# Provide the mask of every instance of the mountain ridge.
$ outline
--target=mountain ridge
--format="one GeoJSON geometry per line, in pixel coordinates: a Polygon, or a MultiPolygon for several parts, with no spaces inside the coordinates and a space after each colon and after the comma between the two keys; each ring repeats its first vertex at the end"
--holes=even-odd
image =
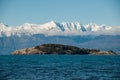
{"type": "Polygon", "coordinates": [[[81,35],[120,35],[120,27],[114,27],[102,25],[98,26],[98,25],[93,23],[87,24],[85,25],[78,22],[65,22],[59,23],[54,21],[50,21],[52,22],[48,22],[43,24],[36,24],[24,23],[23,25],[19,26],[14,26],[16,27],[6,25],[4,24],[0,24],[0,37],[7,36],[5,37],[9,37],[13,35],[20,36],[27,35],[42,34],[46,35],[47,36],[61,35],[63,36],[74,35],[72,36],[81,35]]]}
{"type": "Polygon", "coordinates": [[[78,22],[70,22],[72,23],[66,22],[59,23],[57,22],[52,21],[44,24],[36,24],[24,23],[23,25],[19,26],[9,26],[4,24],[0,24],[0,54],[9,54],[13,51],[18,49],[22,49],[28,47],[33,47],[33,46],[47,43],[62,44],[71,45],[83,48],[94,49],[107,50],[111,50],[115,51],[120,52],[120,27],[114,27],[102,25],[98,26],[97,24],[89,23],[91,24],[84,25],[78,22]]]}
{"type": "Polygon", "coordinates": [[[46,36],[43,34],[33,34],[35,35],[27,36],[28,35],[24,36],[20,36],[22,37],[16,36],[4,37],[0,37],[0,54],[9,54],[15,50],[26,48],[32,47],[38,45],[50,43],[57,44],[62,44],[75,46],[83,48],[93,49],[106,50],[113,50],[114,52],[118,51],[116,52],[120,52],[120,37],[119,35],[115,36],[108,35],[94,36],[88,36],[90,35],[86,36],[46,36]]]}

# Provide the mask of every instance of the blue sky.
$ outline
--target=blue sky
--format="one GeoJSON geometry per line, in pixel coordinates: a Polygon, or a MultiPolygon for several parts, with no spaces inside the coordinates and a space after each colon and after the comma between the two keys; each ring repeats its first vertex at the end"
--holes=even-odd
{"type": "Polygon", "coordinates": [[[40,24],[48,22],[52,20],[58,22],[73,22],[78,21],[83,24],[92,23],[90,22],[95,23],[99,25],[102,24],[104,24],[112,26],[116,26],[120,25],[120,0],[0,0],[0,22],[4,23],[8,25],[22,25],[22,24],[27,22],[30,23],[40,24]]]}

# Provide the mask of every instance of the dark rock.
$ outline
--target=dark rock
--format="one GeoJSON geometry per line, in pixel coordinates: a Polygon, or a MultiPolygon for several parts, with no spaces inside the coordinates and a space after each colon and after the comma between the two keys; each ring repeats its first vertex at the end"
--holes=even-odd
{"type": "Polygon", "coordinates": [[[14,51],[12,54],[74,54],[72,55],[77,54],[83,55],[94,54],[112,54],[115,52],[111,51],[102,51],[94,49],[89,50],[91,49],[86,49],[73,46],[68,45],[56,44],[41,44],[43,45],[32,47],[34,48],[28,48],[14,51]]]}

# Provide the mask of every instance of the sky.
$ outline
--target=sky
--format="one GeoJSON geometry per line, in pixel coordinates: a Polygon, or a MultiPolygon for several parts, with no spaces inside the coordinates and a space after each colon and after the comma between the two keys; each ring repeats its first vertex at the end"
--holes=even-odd
{"type": "Polygon", "coordinates": [[[0,0],[0,23],[2,23],[13,26],[20,25],[25,24],[23,23],[28,23],[41,24],[52,21],[52,20],[58,22],[75,22],[77,21],[81,23],[82,24],[95,23],[99,25],[104,24],[111,26],[120,26],[120,0],[0,0]]]}

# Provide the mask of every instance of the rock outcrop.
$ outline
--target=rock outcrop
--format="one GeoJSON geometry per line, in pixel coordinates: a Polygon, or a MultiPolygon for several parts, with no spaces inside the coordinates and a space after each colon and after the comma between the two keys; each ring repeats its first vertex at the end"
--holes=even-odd
{"type": "Polygon", "coordinates": [[[43,44],[43,45],[32,47],[34,48],[28,48],[14,51],[12,54],[74,54],[72,55],[77,54],[83,55],[94,54],[104,54],[109,55],[110,54],[114,54],[114,52],[112,51],[102,51],[94,49],[86,49],[80,48],[73,46],[58,44],[43,44]]]}

